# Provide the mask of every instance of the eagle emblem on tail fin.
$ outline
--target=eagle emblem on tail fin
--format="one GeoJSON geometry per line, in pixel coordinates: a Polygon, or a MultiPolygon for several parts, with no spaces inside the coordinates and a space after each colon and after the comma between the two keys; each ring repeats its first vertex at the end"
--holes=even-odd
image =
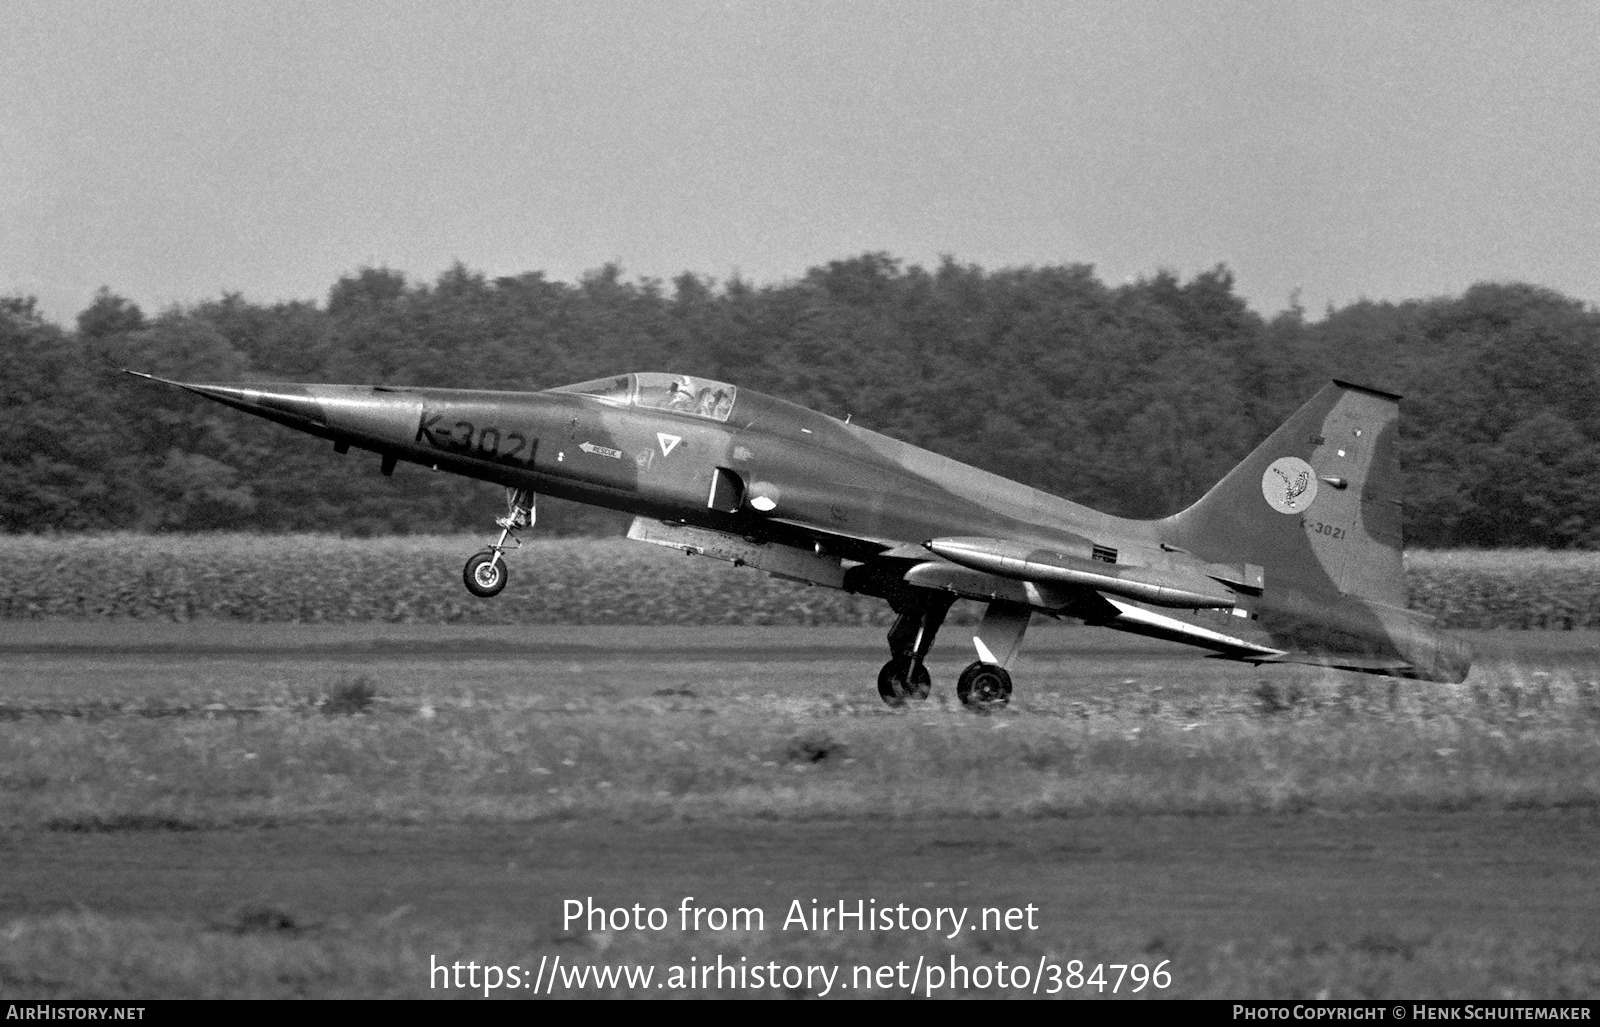
{"type": "Polygon", "coordinates": [[[1298,457],[1283,457],[1273,462],[1263,474],[1262,483],[1263,496],[1271,507],[1278,512],[1288,514],[1303,513],[1315,501],[1317,490],[1317,479],[1310,465],[1298,457]]]}

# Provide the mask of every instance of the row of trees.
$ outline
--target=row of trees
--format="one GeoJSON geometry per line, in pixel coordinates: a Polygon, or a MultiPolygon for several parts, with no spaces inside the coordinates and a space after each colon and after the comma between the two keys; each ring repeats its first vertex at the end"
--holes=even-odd
{"type": "MultiPolygon", "coordinates": [[[[1427,546],[1600,546],[1600,463],[1594,442],[1600,439],[1600,313],[1552,291],[1525,284],[1481,284],[1458,296],[1394,303],[1356,302],[1312,322],[1296,307],[1267,320],[1246,307],[1224,266],[1183,280],[1167,271],[1125,286],[1106,286],[1086,264],[989,271],[948,259],[929,270],[874,252],[814,268],[797,280],[767,287],[684,274],[670,282],[627,279],[612,265],[565,284],[535,273],[491,280],[458,264],[427,284],[375,267],[339,279],[323,303],[255,304],[236,294],[152,316],[103,289],[69,329],[47,322],[29,297],[0,300],[0,427],[0,528],[15,531],[81,528],[331,530],[361,533],[486,528],[497,493],[405,466],[391,479],[360,472],[312,438],[116,373],[123,366],[191,380],[296,380],[537,389],[636,368],[709,376],[780,395],[1095,507],[1131,516],[1160,516],[1190,503],[1331,376],[1403,393],[1408,540],[1427,546]]],[[[608,515],[557,506],[540,521],[566,531],[616,529],[608,515]]]]}

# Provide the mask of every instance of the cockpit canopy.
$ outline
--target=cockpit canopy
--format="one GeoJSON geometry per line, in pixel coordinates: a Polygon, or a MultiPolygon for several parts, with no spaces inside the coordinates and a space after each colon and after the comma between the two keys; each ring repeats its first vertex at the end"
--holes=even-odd
{"type": "Polygon", "coordinates": [[[587,395],[615,405],[662,409],[724,421],[730,416],[736,396],[736,387],[709,379],[655,372],[643,372],[616,376],[556,388],[548,391],[587,395]]]}

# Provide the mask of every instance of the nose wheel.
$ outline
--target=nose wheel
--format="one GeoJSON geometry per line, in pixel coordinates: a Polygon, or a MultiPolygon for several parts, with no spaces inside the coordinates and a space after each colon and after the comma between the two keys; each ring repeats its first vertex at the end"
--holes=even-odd
{"type": "Polygon", "coordinates": [[[470,558],[463,569],[463,582],[468,591],[479,598],[490,598],[500,593],[508,583],[509,575],[506,551],[522,547],[522,542],[515,534],[520,528],[533,526],[536,518],[535,495],[526,489],[507,489],[508,513],[494,521],[502,529],[498,540],[470,558]]]}
{"type": "Polygon", "coordinates": [[[466,563],[463,574],[464,583],[469,592],[481,598],[493,597],[503,590],[507,583],[509,575],[508,568],[502,552],[494,550],[485,550],[474,555],[466,563]]]}

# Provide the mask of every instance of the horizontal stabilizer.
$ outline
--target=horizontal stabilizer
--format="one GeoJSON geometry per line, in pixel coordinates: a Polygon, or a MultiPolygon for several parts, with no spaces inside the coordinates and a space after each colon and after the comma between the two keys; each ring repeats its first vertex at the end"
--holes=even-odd
{"type": "Polygon", "coordinates": [[[1373,674],[1410,677],[1416,668],[1406,660],[1393,657],[1367,656],[1356,654],[1329,654],[1289,653],[1278,657],[1261,660],[1263,662],[1311,665],[1373,674]]]}
{"type": "Polygon", "coordinates": [[[1179,642],[1213,650],[1224,656],[1237,659],[1258,659],[1263,663],[1287,655],[1285,651],[1260,645],[1174,617],[1141,608],[1110,597],[1104,597],[1116,611],[1116,616],[1099,624],[1136,634],[1179,642]]]}

